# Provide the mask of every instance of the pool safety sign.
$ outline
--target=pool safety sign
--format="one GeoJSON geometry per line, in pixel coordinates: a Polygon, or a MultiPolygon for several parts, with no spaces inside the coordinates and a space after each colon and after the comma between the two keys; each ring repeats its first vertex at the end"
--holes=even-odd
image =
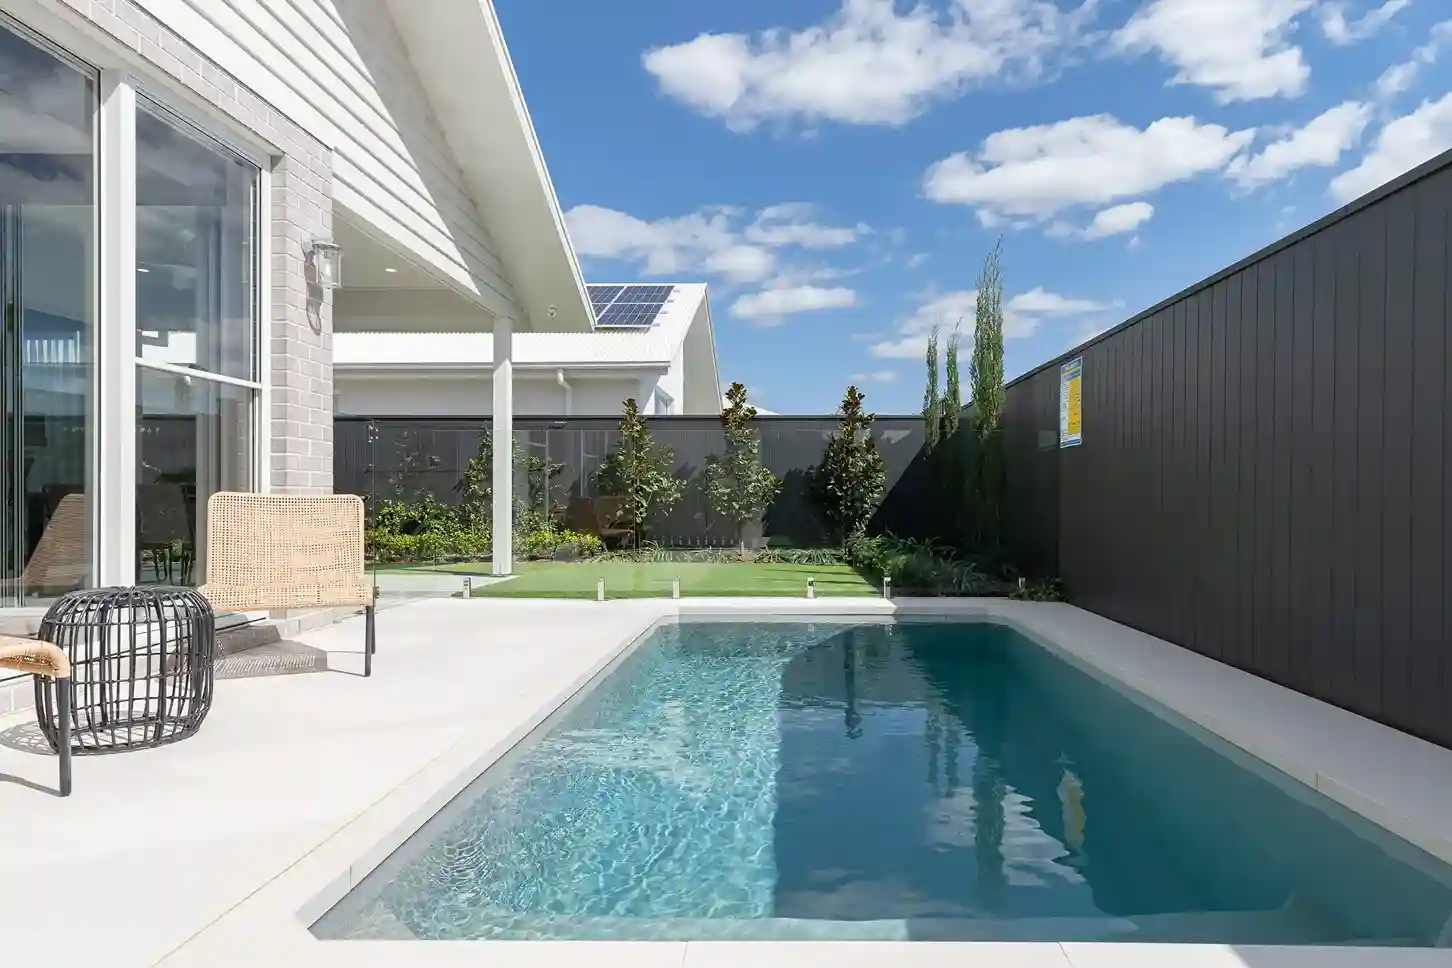
{"type": "Polygon", "coordinates": [[[1061,448],[1076,446],[1082,443],[1082,358],[1077,358],[1061,366],[1060,403],[1060,423],[1059,444],[1061,448]]]}

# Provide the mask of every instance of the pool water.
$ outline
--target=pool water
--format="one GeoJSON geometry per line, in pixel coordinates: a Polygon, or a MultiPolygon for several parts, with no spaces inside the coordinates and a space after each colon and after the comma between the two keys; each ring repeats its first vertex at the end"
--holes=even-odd
{"type": "Polygon", "coordinates": [[[474,782],[312,928],[323,939],[855,939],[1059,941],[1090,940],[1290,944],[1432,945],[1452,943],[1452,869],[1222,743],[1179,726],[1004,626],[989,624],[701,623],[660,626],[601,683],[474,782]]]}

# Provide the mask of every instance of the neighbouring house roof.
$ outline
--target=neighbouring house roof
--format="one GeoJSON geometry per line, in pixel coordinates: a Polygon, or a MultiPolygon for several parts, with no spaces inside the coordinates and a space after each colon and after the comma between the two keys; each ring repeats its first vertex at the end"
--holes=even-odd
{"type": "MultiPolygon", "coordinates": [[[[597,330],[581,333],[539,332],[515,332],[512,338],[514,363],[518,366],[572,368],[589,367],[666,369],[680,356],[693,326],[704,326],[709,347],[708,364],[712,372],[717,367],[705,284],[673,284],[671,297],[649,330],[597,330]]],[[[485,369],[493,364],[493,334],[488,332],[346,332],[334,334],[334,369],[341,370],[485,369]]],[[[700,375],[714,382],[715,372],[700,375]]]]}

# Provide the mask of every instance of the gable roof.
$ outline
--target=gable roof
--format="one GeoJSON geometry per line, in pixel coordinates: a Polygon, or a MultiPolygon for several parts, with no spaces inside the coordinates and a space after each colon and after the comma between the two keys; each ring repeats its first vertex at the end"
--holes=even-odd
{"type": "Polygon", "coordinates": [[[560,206],[491,0],[387,0],[397,26],[474,200],[496,244],[526,318],[516,321],[516,331],[589,332],[593,318],[578,261],[569,239],[560,206]]]}

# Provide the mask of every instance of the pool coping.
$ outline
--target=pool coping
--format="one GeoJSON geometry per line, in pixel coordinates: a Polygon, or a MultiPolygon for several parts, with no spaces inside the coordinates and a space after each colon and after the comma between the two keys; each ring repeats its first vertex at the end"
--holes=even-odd
{"type": "Polygon", "coordinates": [[[321,941],[307,929],[466,786],[640,644],[656,626],[673,621],[752,618],[838,620],[936,617],[1000,622],[1134,697],[1162,707],[1451,865],[1452,856],[1452,752],[1069,605],[986,599],[771,599],[687,599],[633,604],[640,620],[563,690],[498,741],[486,742],[473,732],[164,959],[162,965],[290,965],[425,968],[479,963],[482,957],[499,966],[555,966],[573,961],[640,966],[729,964],[741,959],[787,965],[896,965],[961,963],[964,958],[1025,968],[1170,963],[1212,966],[1375,965],[1452,966],[1452,949],[1371,949],[1117,943],[867,942],[321,941]]]}

